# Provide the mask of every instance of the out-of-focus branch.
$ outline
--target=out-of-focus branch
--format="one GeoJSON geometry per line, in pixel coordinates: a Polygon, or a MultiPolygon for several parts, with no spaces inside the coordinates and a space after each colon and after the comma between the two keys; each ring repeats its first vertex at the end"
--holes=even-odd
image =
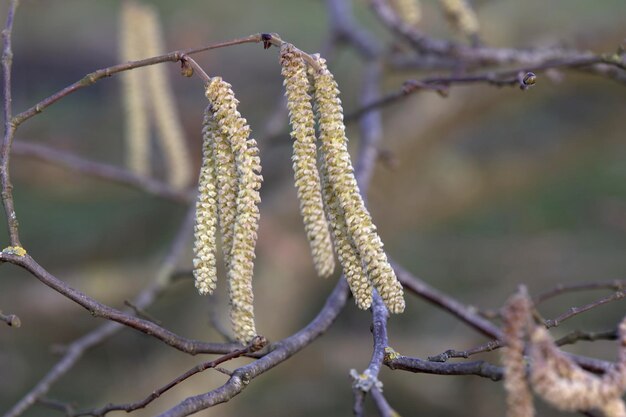
{"type": "Polygon", "coordinates": [[[618,336],[618,332],[616,328],[612,330],[597,332],[588,332],[577,330],[571,332],[555,341],[557,346],[562,346],[575,343],[579,341],[587,341],[591,342],[599,340],[617,340],[618,336]]]}
{"type": "Polygon", "coordinates": [[[348,286],[346,280],[342,277],[328,298],[324,306],[317,315],[306,327],[294,334],[272,345],[268,354],[259,359],[232,372],[232,375],[226,383],[219,388],[203,394],[188,398],[174,407],[160,415],[160,417],[180,417],[189,415],[217,404],[225,402],[241,392],[249,383],[253,379],[285,361],[311,343],[329,328],[345,305],[348,294],[348,286]]]}
{"type": "Polygon", "coordinates": [[[85,175],[137,189],[158,197],[181,203],[190,203],[194,198],[194,192],[176,189],[167,184],[149,177],[140,176],[126,169],[108,164],[85,159],[68,152],[60,151],[48,146],[21,140],[14,144],[12,154],[31,158],[75,171],[85,175]]]}
{"type": "Polygon", "coordinates": [[[86,410],[71,414],[71,417],[88,416],[94,416],[101,417],[113,411],[124,411],[128,413],[144,408],[163,394],[169,390],[192,376],[205,370],[214,368],[223,363],[249,353],[252,353],[261,349],[267,344],[267,340],[262,337],[258,336],[247,346],[234,351],[214,360],[201,363],[163,386],[155,390],[144,399],[136,402],[124,404],[110,404],[103,407],[91,410],[86,410]]]}
{"type": "Polygon", "coordinates": [[[572,284],[559,284],[554,288],[543,292],[534,298],[534,305],[537,305],[547,300],[566,293],[583,291],[607,289],[615,291],[620,291],[626,289],[626,280],[612,280],[610,281],[587,282],[572,284]]]}
{"type": "Polygon", "coordinates": [[[466,68],[481,66],[511,64],[516,63],[528,66],[533,65],[542,65],[554,60],[568,60],[571,67],[587,67],[597,65],[609,65],[625,70],[626,62],[624,54],[604,55],[596,55],[590,52],[585,52],[569,49],[557,48],[535,49],[493,48],[483,46],[473,47],[445,40],[430,37],[422,33],[413,26],[404,22],[386,0],[370,0],[371,8],[380,21],[393,33],[406,41],[417,50],[422,53],[433,54],[456,58],[461,66],[466,68]]]}

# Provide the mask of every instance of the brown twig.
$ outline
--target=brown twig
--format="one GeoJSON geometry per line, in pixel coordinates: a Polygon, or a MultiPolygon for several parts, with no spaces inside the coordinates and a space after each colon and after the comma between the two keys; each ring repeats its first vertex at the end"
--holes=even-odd
{"type": "MultiPolygon", "coordinates": [[[[64,350],[64,356],[25,396],[2,417],[15,417],[21,414],[49,391],[53,384],[70,370],[85,352],[106,340],[124,328],[123,324],[112,322],[107,322],[69,344],[64,350]]],[[[179,259],[184,252],[188,238],[192,232],[195,209],[190,209],[184,219],[156,275],[154,282],[140,293],[133,301],[133,305],[142,309],[148,308],[169,284],[171,277],[174,272],[179,259]]],[[[237,349],[236,345],[231,347],[231,351],[237,349]]]]}
{"type": "Polygon", "coordinates": [[[100,80],[122,72],[134,69],[166,62],[177,62],[186,56],[216,49],[248,43],[258,43],[262,41],[261,34],[252,35],[224,42],[216,43],[202,47],[175,51],[162,55],[116,65],[97,70],[86,75],[82,78],[69,86],[42,100],[30,108],[13,117],[12,122],[15,127],[19,126],[25,121],[34,116],[40,113],[48,107],[65,97],[77,91],[94,84],[100,80]]]}
{"type": "Polygon", "coordinates": [[[238,347],[231,344],[207,343],[182,337],[149,321],[141,319],[103,304],[73,288],[50,273],[40,265],[29,255],[19,256],[2,252],[0,256],[0,262],[7,262],[22,267],[46,285],[88,310],[95,317],[99,317],[114,321],[149,335],[179,350],[193,355],[201,353],[227,353],[238,347]]]}
{"type": "Polygon", "coordinates": [[[623,290],[619,290],[614,293],[608,296],[599,299],[591,303],[589,303],[579,307],[572,307],[566,312],[553,319],[545,320],[544,324],[548,329],[557,326],[566,320],[597,307],[614,301],[622,300],[626,296],[626,292],[623,290]]]}
{"type": "Polygon", "coordinates": [[[342,277],[326,301],[325,305],[308,325],[296,333],[272,345],[268,354],[257,360],[233,371],[232,375],[226,383],[218,388],[203,394],[188,398],[169,410],[159,415],[161,417],[177,417],[186,416],[220,403],[226,402],[245,389],[251,380],[262,374],[283,362],[311,343],[329,328],[345,305],[348,294],[348,286],[346,280],[342,277]]]}
{"type": "Polygon", "coordinates": [[[626,289],[626,280],[612,280],[610,281],[587,282],[572,284],[559,284],[554,288],[543,292],[534,298],[534,305],[539,305],[547,300],[566,293],[582,291],[607,289],[615,291],[618,291],[626,289]]]}
{"type": "Polygon", "coordinates": [[[152,195],[177,202],[187,204],[194,200],[195,192],[175,189],[167,184],[149,177],[140,176],[126,169],[112,165],[85,159],[68,152],[60,151],[49,146],[21,140],[14,143],[12,154],[31,158],[72,170],[88,176],[101,179],[140,190],[152,195]]]}
{"type": "Polygon", "coordinates": [[[110,404],[103,407],[91,410],[85,410],[70,414],[71,417],[90,416],[101,417],[113,411],[124,411],[128,413],[144,408],[163,394],[172,388],[194,375],[209,369],[214,368],[223,363],[239,357],[259,350],[267,344],[267,340],[258,336],[247,346],[236,350],[214,360],[205,362],[195,366],[165,385],[155,390],[144,399],[136,402],[123,404],[110,404]]]}
{"type": "Polygon", "coordinates": [[[485,74],[460,76],[438,77],[431,77],[420,80],[408,80],[404,82],[402,88],[395,92],[386,95],[376,100],[371,100],[358,109],[347,115],[346,120],[352,120],[373,109],[383,107],[392,104],[420,91],[433,91],[438,93],[443,96],[446,96],[451,85],[484,83],[490,85],[501,87],[506,86],[518,87],[524,90],[535,83],[535,75],[533,72],[521,70],[499,72],[497,73],[490,72],[485,74]]]}
{"type": "Polygon", "coordinates": [[[22,247],[19,236],[17,215],[15,211],[9,169],[10,152],[15,132],[16,126],[12,119],[12,95],[11,70],[13,58],[12,45],[12,32],[14,19],[19,0],[11,0],[9,6],[5,27],[2,31],[3,45],[2,59],[3,91],[4,98],[3,103],[4,127],[4,133],[2,145],[0,149],[0,177],[1,197],[6,216],[9,235],[11,246],[16,247],[22,247]]]}
{"type": "Polygon", "coordinates": [[[575,343],[579,341],[588,341],[592,342],[598,340],[617,340],[618,336],[618,332],[616,328],[612,330],[596,332],[588,332],[577,330],[571,332],[562,337],[555,341],[557,346],[562,346],[575,343]]]}

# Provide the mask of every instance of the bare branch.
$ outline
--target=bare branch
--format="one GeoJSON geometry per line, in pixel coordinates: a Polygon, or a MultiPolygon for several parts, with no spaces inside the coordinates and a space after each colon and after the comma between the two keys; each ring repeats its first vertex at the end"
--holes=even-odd
{"type": "Polygon", "coordinates": [[[573,284],[559,284],[554,288],[543,292],[534,298],[534,304],[537,305],[551,298],[571,292],[585,291],[592,290],[609,289],[614,291],[618,291],[626,289],[626,280],[613,280],[609,281],[588,282],[573,284]]]}
{"type": "Polygon", "coordinates": [[[1,197],[6,216],[11,246],[16,247],[21,247],[18,229],[18,221],[14,206],[12,188],[9,171],[9,167],[10,153],[16,127],[12,120],[12,95],[11,70],[13,58],[12,45],[12,32],[14,19],[19,0],[11,0],[9,6],[5,27],[2,31],[3,42],[2,63],[3,85],[3,93],[4,97],[3,104],[4,126],[4,133],[2,145],[0,149],[0,177],[1,197]]]}
{"type": "Polygon", "coordinates": [[[555,318],[556,319],[545,320],[544,324],[548,329],[557,326],[566,320],[597,307],[615,301],[622,300],[626,296],[626,292],[623,290],[619,290],[614,293],[608,296],[599,299],[591,303],[589,303],[579,307],[572,307],[566,312],[555,318]]]}
{"type": "Polygon", "coordinates": [[[212,391],[188,398],[171,409],[161,414],[160,417],[179,417],[189,415],[199,411],[229,400],[240,393],[249,383],[253,379],[285,361],[311,343],[325,332],[332,324],[345,305],[348,294],[348,286],[346,280],[342,277],[328,298],[324,306],[313,320],[304,328],[293,335],[273,344],[269,353],[256,361],[235,370],[229,380],[222,386],[212,391]]]}
{"type": "Polygon", "coordinates": [[[174,189],[170,185],[154,179],[140,176],[126,169],[103,163],[85,159],[68,152],[60,151],[48,146],[21,140],[13,145],[13,154],[35,159],[79,172],[86,175],[137,189],[158,197],[181,203],[189,203],[193,201],[195,192],[174,189]]]}
{"type": "Polygon", "coordinates": [[[215,368],[220,364],[246,354],[254,352],[259,350],[267,344],[267,340],[258,335],[248,346],[234,351],[214,360],[202,363],[194,367],[165,385],[155,390],[148,396],[142,400],[133,403],[121,404],[110,404],[100,408],[91,410],[86,410],[70,414],[72,417],[87,416],[94,416],[101,417],[113,411],[124,411],[128,413],[145,407],[158,398],[167,391],[194,375],[208,369],[215,368]]]}
{"type": "Polygon", "coordinates": [[[258,43],[262,41],[261,33],[224,42],[216,43],[202,47],[170,52],[166,54],[137,61],[132,61],[100,69],[86,75],[82,78],[69,86],[44,99],[30,108],[15,116],[12,120],[12,124],[16,127],[20,125],[25,121],[40,113],[48,107],[65,97],[77,91],[94,84],[101,79],[109,77],[118,73],[134,69],[166,62],[176,62],[181,60],[185,56],[220,48],[247,43],[258,43]]]}

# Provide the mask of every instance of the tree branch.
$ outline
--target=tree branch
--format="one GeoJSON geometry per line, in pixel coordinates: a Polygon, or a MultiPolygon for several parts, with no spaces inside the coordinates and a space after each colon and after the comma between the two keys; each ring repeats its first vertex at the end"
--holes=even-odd
{"type": "Polygon", "coordinates": [[[294,334],[272,345],[270,353],[251,363],[235,370],[229,380],[222,386],[209,392],[188,398],[169,410],[159,415],[161,417],[179,417],[186,416],[215,405],[229,400],[240,393],[249,383],[253,379],[285,361],[311,343],[331,326],[345,305],[348,295],[348,286],[346,280],[342,277],[328,298],[324,306],[317,315],[306,327],[294,334]]]}
{"type": "Polygon", "coordinates": [[[14,19],[19,0],[10,0],[5,27],[2,31],[3,45],[2,59],[3,91],[4,98],[3,103],[4,127],[4,133],[2,145],[0,149],[0,177],[1,197],[6,216],[10,242],[11,246],[16,247],[21,247],[18,228],[18,221],[14,206],[12,187],[9,170],[10,153],[16,127],[12,120],[12,95],[11,70],[13,58],[12,45],[12,32],[14,19]]]}
{"type": "Polygon", "coordinates": [[[261,349],[267,344],[267,340],[262,337],[258,336],[247,346],[236,350],[221,357],[211,361],[204,362],[194,367],[165,385],[155,390],[144,399],[133,403],[121,404],[110,404],[103,407],[91,410],[85,410],[70,414],[70,417],[91,416],[101,417],[113,411],[124,411],[128,413],[144,408],[163,394],[172,388],[194,375],[209,369],[214,368],[223,363],[249,353],[252,353],[261,349]]]}
{"type": "Polygon", "coordinates": [[[82,158],[71,153],[57,150],[49,146],[21,140],[14,143],[12,154],[31,158],[72,170],[96,178],[134,188],[155,196],[181,203],[191,203],[195,197],[195,192],[186,190],[178,190],[167,184],[149,177],[143,177],[123,168],[82,158]]]}

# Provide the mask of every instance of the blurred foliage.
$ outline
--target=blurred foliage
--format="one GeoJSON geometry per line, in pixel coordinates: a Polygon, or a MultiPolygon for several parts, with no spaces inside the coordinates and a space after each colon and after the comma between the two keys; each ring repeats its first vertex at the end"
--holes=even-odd
{"type": "MultiPolygon", "coordinates": [[[[519,283],[527,283],[533,293],[560,283],[625,277],[626,263],[626,144],[626,87],[598,77],[564,72],[559,82],[543,76],[531,91],[485,86],[453,87],[447,100],[426,91],[385,109],[385,149],[390,152],[392,164],[379,163],[370,194],[371,209],[390,255],[432,285],[480,308],[498,308],[519,283]]],[[[17,156],[12,161],[15,200],[25,246],[44,266],[72,285],[106,303],[120,307],[151,278],[185,211],[181,206],[17,156]]],[[[318,311],[336,278],[324,281],[314,276],[292,182],[289,141],[287,134],[261,145],[265,178],[255,291],[259,330],[274,341],[300,328],[318,311]]],[[[14,31],[14,109],[18,112],[94,70],[115,64],[119,1],[67,0],[60,2],[21,0],[14,31]]],[[[200,415],[347,416],[353,404],[348,370],[366,368],[371,352],[370,315],[350,305],[326,336],[286,363],[255,380],[241,396],[200,415]]],[[[1,265],[0,308],[20,315],[23,326],[17,330],[0,327],[0,410],[6,410],[58,360],[49,347],[70,342],[101,322],[15,267],[1,265]]],[[[324,1],[240,1],[155,1],[164,21],[168,49],[192,47],[262,31],[275,32],[308,52],[319,51],[328,35],[324,1]]],[[[603,52],[612,51],[622,39],[626,17],[623,0],[484,1],[476,1],[486,41],[495,46],[568,45],[603,52]]],[[[92,351],[54,387],[49,396],[90,406],[137,400],[199,361],[127,329],[92,351]]],[[[123,164],[122,116],[119,80],[112,78],[71,96],[21,126],[17,139],[37,141],[96,160],[123,164]]],[[[384,371],[381,376],[389,402],[403,415],[499,415],[505,407],[501,385],[471,377],[444,377],[384,371]]],[[[209,74],[221,75],[233,85],[254,131],[261,134],[281,99],[282,88],[276,50],[264,51],[257,45],[245,45],[205,53],[197,59],[209,74]]],[[[466,349],[486,341],[444,313],[409,295],[406,314],[390,320],[390,343],[402,354],[424,357],[452,348],[466,349]]],[[[189,280],[177,283],[149,312],[178,333],[190,337],[220,340],[208,323],[209,303],[217,303],[222,321],[227,320],[224,282],[215,298],[198,297],[189,280]]],[[[199,167],[201,115],[206,103],[199,80],[179,77],[176,65],[169,65],[188,138],[199,167]]],[[[333,63],[347,112],[356,107],[360,64],[353,53],[338,52],[333,63]]],[[[137,416],[153,415],[185,397],[209,390],[224,380],[224,375],[207,372],[173,390],[137,416]]],[[[621,301],[576,318],[555,330],[557,336],[576,328],[603,330],[612,326],[625,311],[621,301]]],[[[434,1],[424,1],[423,31],[440,36],[452,37],[434,1]]],[[[563,297],[541,310],[550,318],[567,307],[591,301],[599,292],[563,297]]],[[[614,345],[602,342],[567,347],[571,351],[613,359],[614,345]]],[[[356,15],[371,31],[389,39],[361,1],[356,4],[356,15]]],[[[384,88],[396,91],[404,80],[425,75],[409,72],[387,76],[384,88]]],[[[35,406],[26,416],[49,416],[52,411],[35,406]]],[[[358,131],[350,129],[352,145],[358,144],[358,131]]],[[[0,236],[6,236],[5,224],[0,222],[0,236]]],[[[2,20],[6,13],[6,1],[0,7],[2,20]]],[[[480,356],[496,361],[496,353],[480,356]]]]}

